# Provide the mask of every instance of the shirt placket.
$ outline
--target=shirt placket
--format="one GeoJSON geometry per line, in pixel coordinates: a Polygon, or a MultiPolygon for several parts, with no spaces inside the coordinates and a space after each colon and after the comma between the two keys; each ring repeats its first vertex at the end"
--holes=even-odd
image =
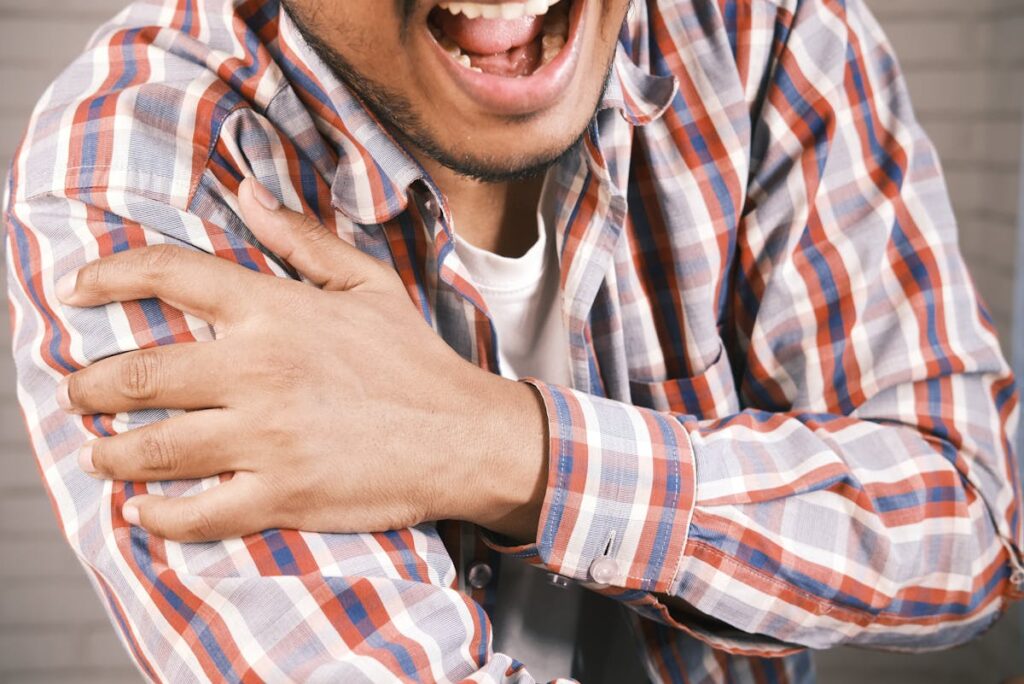
{"type": "MultiPolygon", "coordinates": [[[[497,351],[497,334],[485,301],[475,286],[455,252],[453,228],[445,198],[427,184],[414,204],[423,222],[423,235],[431,239],[434,270],[432,281],[436,291],[426,293],[427,300],[433,302],[433,326],[446,342],[468,361],[489,372],[500,373],[500,363],[497,351]],[[455,320],[447,313],[457,309],[463,313],[464,320],[455,320]]],[[[496,603],[500,568],[500,554],[487,546],[475,525],[464,521],[439,521],[438,528],[450,555],[457,564],[456,589],[470,596],[491,616],[496,603]]]]}
{"type": "Polygon", "coordinates": [[[601,149],[598,119],[594,119],[581,147],[581,161],[571,182],[560,186],[565,192],[558,203],[561,208],[556,233],[561,275],[563,318],[569,335],[572,388],[599,396],[606,396],[602,369],[595,350],[590,328],[590,316],[597,295],[612,263],[616,244],[622,235],[627,209],[625,196],[611,179],[605,156],[601,149]]]}
{"type": "MultiPolygon", "coordinates": [[[[611,261],[615,243],[621,234],[626,208],[624,195],[617,191],[608,174],[604,157],[598,145],[598,129],[595,122],[588,133],[586,143],[581,145],[576,163],[554,169],[557,176],[553,198],[557,247],[562,262],[562,311],[569,339],[572,386],[601,394],[602,386],[588,329],[588,314],[611,261]]],[[[410,210],[419,212],[425,234],[432,238],[436,288],[448,290],[421,295],[436,304],[446,297],[460,299],[466,320],[445,325],[435,310],[433,325],[440,335],[465,358],[484,370],[500,374],[497,334],[485,302],[455,252],[453,227],[443,195],[428,190],[410,205],[410,210]]],[[[478,528],[470,523],[459,521],[442,521],[438,526],[450,554],[457,564],[457,588],[470,596],[491,615],[497,598],[501,555],[485,544],[478,528]]],[[[397,231],[388,231],[389,241],[399,240],[397,231]]],[[[404,245],[400,248],[407,252],[414,248],[404,245]]],[[[410,234],[406,231],[403,236],[407,243],[410,234]]]]}

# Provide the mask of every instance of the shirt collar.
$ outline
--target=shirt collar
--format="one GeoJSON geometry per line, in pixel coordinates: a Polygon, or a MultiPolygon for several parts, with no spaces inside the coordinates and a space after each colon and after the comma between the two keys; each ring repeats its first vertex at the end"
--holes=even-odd
{"type": "Polygon", "coordinates": [[[626,121],[635,126],[644,126],[659,119],[671,104],[678,89],[678,83],[675,77],[655,75],[632,60],[624,44],[620,42],[617,48],[613,66],[600,109],[616,109],[626,121]]]}
{"type": "MultiPolygon", "coordinates": [[[[384,223],[395,218],[408,208],[410,190],[415,185],[428,193],[427,202],[443,212],[446,205],[439,190],[419,163],[390,134],[305,41],[282,5],[280,11],[280,37],[308,69],[309,83],[295,84],[294,87],[320,91],[310,94],[330,104],[314,114],[327,124],[338,153],[338,163],[332,185],[332,198],[335,208],[356,223],[367,225],[384,223]]],[[[678,86],[675,77],[654,75],[634,62],[621,41],[617,50],[600,110],[615,109],[632,125],[643,126],[661,117],[674,98],[678,86]]]]}

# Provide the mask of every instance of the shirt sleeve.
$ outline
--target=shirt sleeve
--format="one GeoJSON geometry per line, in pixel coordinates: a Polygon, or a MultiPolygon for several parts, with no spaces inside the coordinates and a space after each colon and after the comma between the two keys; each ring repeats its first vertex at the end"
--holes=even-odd
{"type": "MultiPolygon", "coordinates": [[[[924,651],[961,643],[981,633],[1024,588],[1018,482],[1012,447],[1017,422],[1017,396],[990,319],[977,296],[958,249],[955,223],[935,151],[916,121],[891,48],[861,0],[843,3],[815,2],[781,3],[773,60],[755,119],[752,168],[746,205],[737,231],[739,267],[732,293],[736,344],[724,351],[736,372],[738,411],[710,420],[684,412],[655,411],[531,380],[545,400],[550,436],[549,480],[536,544],[510,550],[624,601],[646,616],[692,633],[715,647],[735,653],[766,655],[846,644],[924,651]],[[674,601],[696,610],[670,611],[674,601]]],[[[688,385],[693,392],[709,392],[730,373],[711,374],[688,385]]]]}

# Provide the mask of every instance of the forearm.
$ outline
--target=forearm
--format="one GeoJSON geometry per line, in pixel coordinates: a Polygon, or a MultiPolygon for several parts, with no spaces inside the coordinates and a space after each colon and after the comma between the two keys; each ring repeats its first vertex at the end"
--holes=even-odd
{"type": "MultiPolygon", "coordinates": [[[[1007,454],[961,452],[956,460],[942,453],[950,447],[910,427],[839,416],[808,416],[747,412],[701,423],[687,416],[652,411],[559,388],[546,388],[551,433],[577,437],[551,440],[551,453],[588,452],[549,481],[547,502],[535,551],[540,564],[581,581],[595,582],[594,568],[612,569],[618,573],[599,578],[604,586],[670,595],[708,616],[752,637],[720,639],[715,646],[741,651],[792,648],[792,644],[823,647],[846,642],[897,647],[949,645],[970,638],[994,619],[1014,589],[1008,582],[1011,566],[1005,544],[1015,544],[1008,529],[992,524],[996,502],[1014,501],[1007,486],[977,483],[953,464],[984,461],[1005,467],[1007,454]],[[663,468],[666,457],[696,463],[693,471],[663,468]],[[690,441],[677,439],[667,453],[664,437],[683,431],[690,441]],[[560,413],[588,419],[559,422],[558,404],[569,410],[560,413]],[[925,644],[912,635],[926,624],[930,631],[925,644]],[[693,503],[688,507],[651,505],[648,501],[693,503]],[[620,453],[627,442],[633,451],[627,458],[620,453]],[[634,426],[632,435],[622,435],[623,425],[634,426]],[[596,565],[606,555],[615,563],[596,565]]],[[[665,612],[649,601],[640,612],[682,628],[701,629],[684,613],[665,612]]],[[[710,630],[703,637],[718,639],[710,630]]]]}

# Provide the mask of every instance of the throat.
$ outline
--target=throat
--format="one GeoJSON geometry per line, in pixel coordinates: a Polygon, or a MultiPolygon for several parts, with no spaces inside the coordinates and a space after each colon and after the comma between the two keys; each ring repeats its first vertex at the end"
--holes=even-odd
{"type": "Polygon", "coordinates": [[[481,183],[458,177],[455,185],[448,183],[441,186],[445,191],[451,211],[456,234],[474,246],[503,257],[517,258],[525,254],[537,240],[537,212],[543,185],[543,175],[525,180],[494,184],[481,183]]]}

